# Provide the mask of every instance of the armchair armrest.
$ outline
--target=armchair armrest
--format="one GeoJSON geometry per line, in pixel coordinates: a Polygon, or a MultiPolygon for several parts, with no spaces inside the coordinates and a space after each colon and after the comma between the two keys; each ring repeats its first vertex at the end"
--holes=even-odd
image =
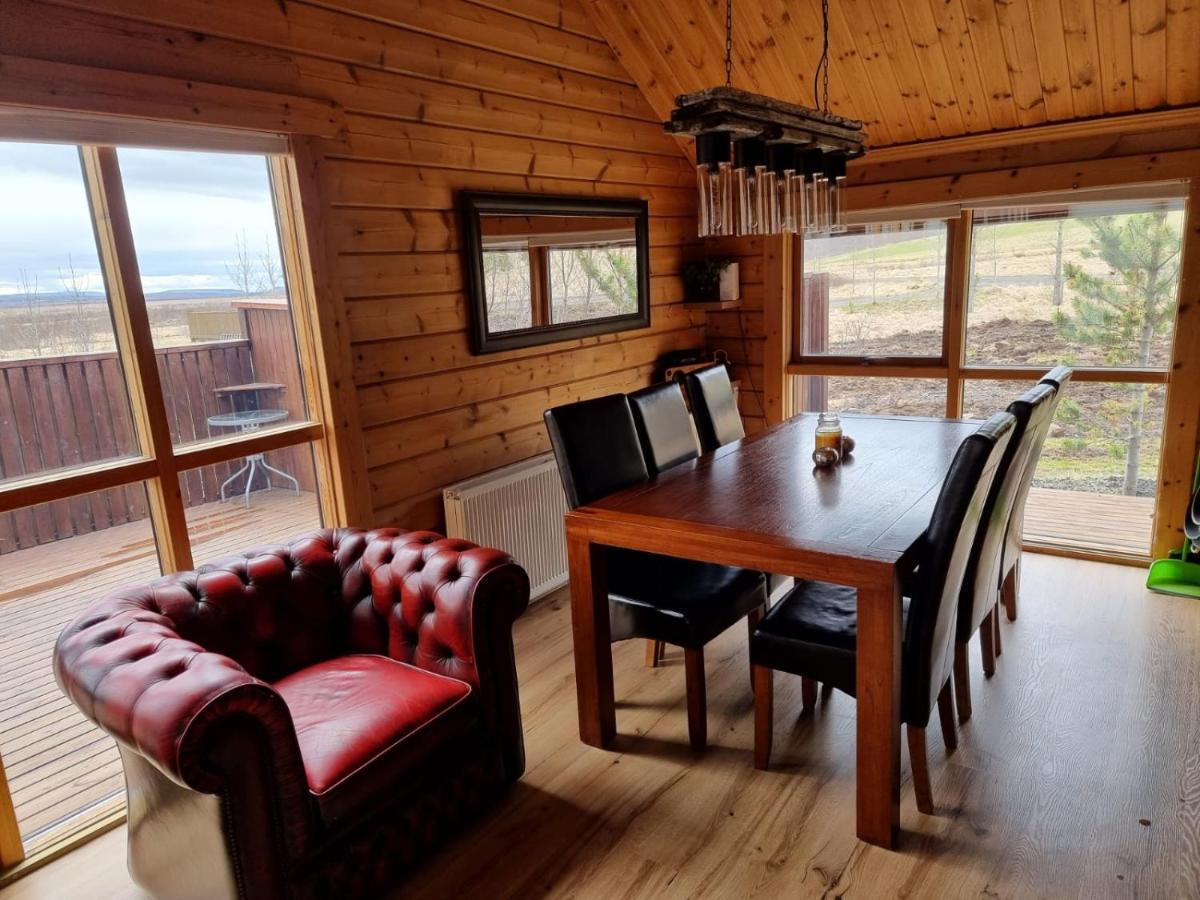
{"type": "Polygon", "coordinates": [[[306,781],[294,728],[286,704],[271,686],[254,677],[233,660],[178,636],[169,617],[159,612],[155,585],[114,595],[95,603],[61,633],[54,652],[54,671],[61,689],[88,718],[126,747],[135,751],[171,780],[198,792],[226,795],[243,776],[237,770],[251,761],[226,759],[219,745],[234,731],[273,769],[273,792],[291,821],[288,838],[294,849],[307,842],[306,781]]]}

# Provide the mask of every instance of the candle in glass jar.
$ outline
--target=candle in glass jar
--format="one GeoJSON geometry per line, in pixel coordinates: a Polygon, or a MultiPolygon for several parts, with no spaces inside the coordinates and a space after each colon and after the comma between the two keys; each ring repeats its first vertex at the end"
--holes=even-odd
{"type": "Polygon", "coordinates": [[[842,446],[843,432],[839,417],[836,413],[830,413],[826,412],[819,415],[815,436],[815,449],[829,448],[835,450],[840,456],[842,452],[842,446]]]}

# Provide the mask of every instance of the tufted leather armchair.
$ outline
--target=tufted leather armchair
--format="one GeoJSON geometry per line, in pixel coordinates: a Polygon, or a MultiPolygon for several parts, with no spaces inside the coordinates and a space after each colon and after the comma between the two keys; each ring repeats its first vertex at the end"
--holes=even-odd
{"type": "Polygon", "coordinates": [[[109,595],[84,611],[61,634],[54,655],[56,678],[69,699],[118,742],[125,770],[129,811],[129,868],[135,880],[155,897],[317,897],[374,895],[398,874],[417,865],[433,844],[474,814],[521,776],[525,761],[510,627],[528,603],[528,577],[506,554],[428,532],[324,530],[109,595]]]}

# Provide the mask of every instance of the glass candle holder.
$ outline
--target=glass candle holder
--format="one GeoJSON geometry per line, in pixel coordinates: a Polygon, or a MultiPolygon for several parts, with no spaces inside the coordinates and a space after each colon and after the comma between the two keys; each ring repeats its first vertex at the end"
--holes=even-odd
{"type": "Polygon", "coordinates": [[[843,431],[839,416],[835,413],[825,412],[819,415],[815,436],[815,449],[829,448],[836,451],[840,458],[843,449],[842,445],[843,431]]]}

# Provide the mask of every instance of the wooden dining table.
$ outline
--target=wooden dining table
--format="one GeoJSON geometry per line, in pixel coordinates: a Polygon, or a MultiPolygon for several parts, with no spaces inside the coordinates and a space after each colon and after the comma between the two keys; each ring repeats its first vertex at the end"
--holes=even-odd
{"type": "Polygon", "coordinates": [[[619,547],[852,586],[858,591],[857,668],[857,834],[863,841],[894,848],[899,826],[902,577],[912,564],[946,472],[960,443],[978,424],[961,420],[887,416],[843,415],[844,432],[856,438],[856,450],[837,467],[816,470],[812,462],[816,415],[803,414],[673,468],[648,481],[568,512],[566,523],[580,737],[587,744],[605,748],[617,734],[604,548],[619,547]]]}

